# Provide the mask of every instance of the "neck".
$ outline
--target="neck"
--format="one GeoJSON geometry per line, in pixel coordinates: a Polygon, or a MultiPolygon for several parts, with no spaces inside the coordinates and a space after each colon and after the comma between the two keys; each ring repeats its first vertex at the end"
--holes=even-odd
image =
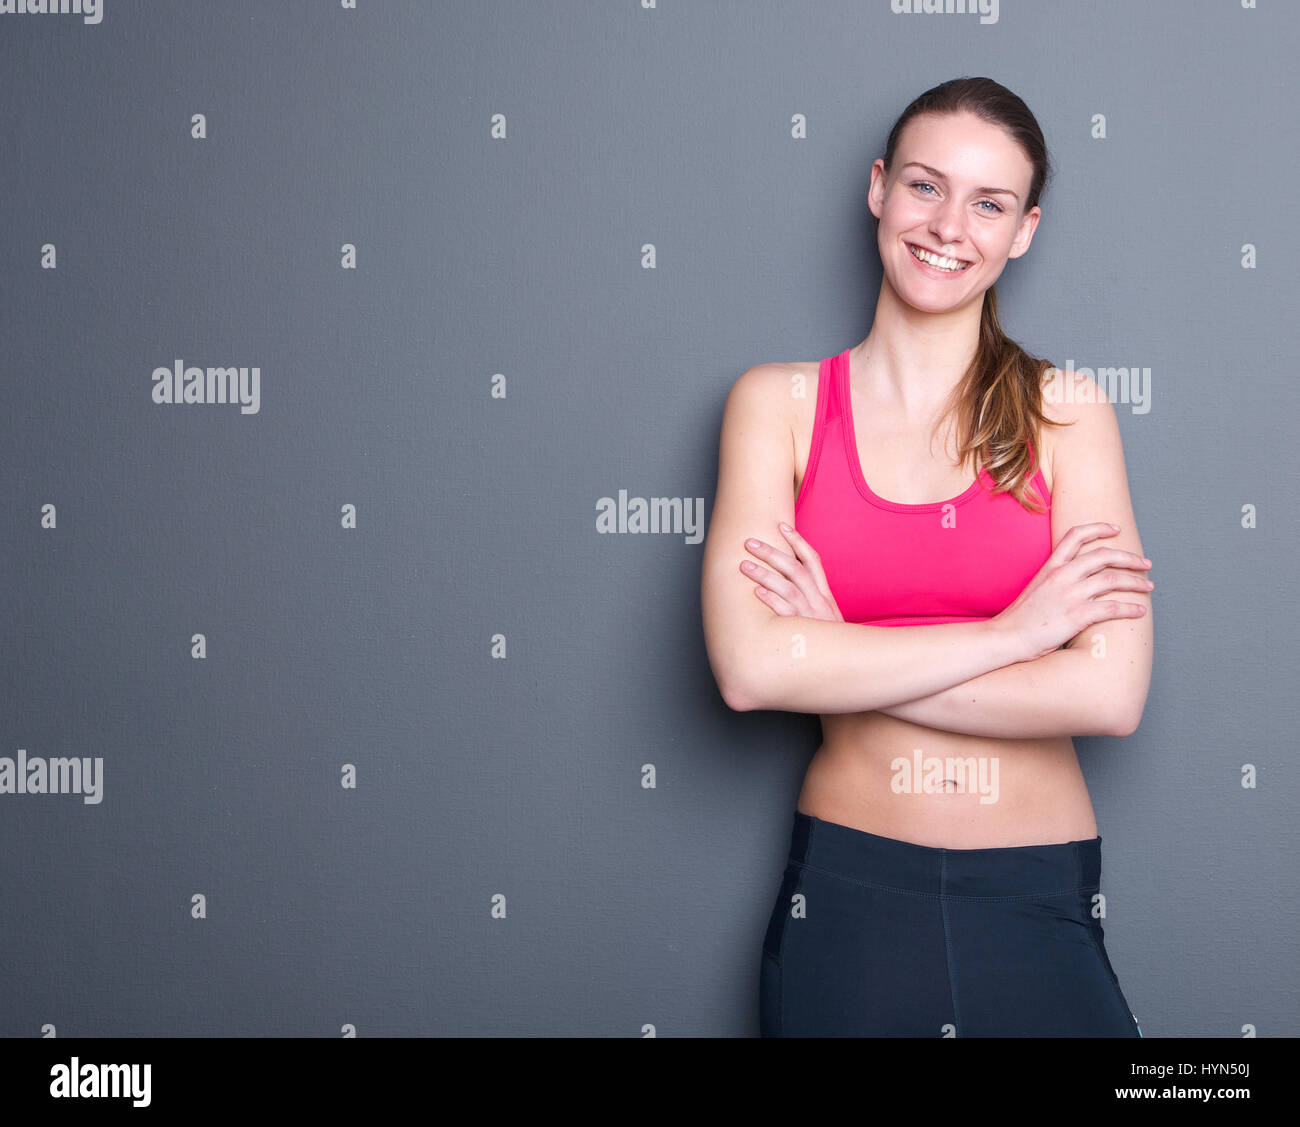
{"type": "Polygon", "coordinates": [[[894,411],[904,420],[930,419],[964,376],[977,347],[983,300],[983,294],[957,309],[940,313],[923,312],[901,300],[885,277],[882,283],[872,327],[867,337],[850,351],[850,371],[857,385],[865,390],[884,410],[894,411]]]}

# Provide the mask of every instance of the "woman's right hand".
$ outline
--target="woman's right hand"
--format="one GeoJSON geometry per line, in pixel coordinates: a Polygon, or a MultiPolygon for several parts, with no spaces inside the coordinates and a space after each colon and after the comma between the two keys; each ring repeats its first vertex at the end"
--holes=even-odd
{"type": "Polygon", "coordinates": [[[1142,617],[1147,609],[1140,604],[1094,598],[1104,592],[1127,590],[1150,592],[1154,585],[1142,572],[1152,566],[1136,554],[1115,548],[1099,547],[1080,554],[1081,546],[1098,538],[1117,535],[1117,526],[1101,522],[1073,526],[1064,534],[1047,561],[1014,602],[992,620],[1011,634],[1022,655],[1019,660],[1034,660],[1056,650],[1091,624],[1107,620],[1142,617]]]}

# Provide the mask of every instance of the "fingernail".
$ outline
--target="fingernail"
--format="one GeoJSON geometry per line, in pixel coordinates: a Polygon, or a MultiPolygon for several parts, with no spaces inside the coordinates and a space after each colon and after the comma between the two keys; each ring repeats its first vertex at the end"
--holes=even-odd
{"type": "Polygon", "coordinates": [[[750,539],[745,542],[745,546],[750,549],[754,549],[759,547],[759,542],[754,539],[750,539]]]}
{"type": "Polygon", "coordinates": [[[779,526],[782,531],[789,532],[793,531],[793,528],[785,522],[779,522],[779,526]]]}

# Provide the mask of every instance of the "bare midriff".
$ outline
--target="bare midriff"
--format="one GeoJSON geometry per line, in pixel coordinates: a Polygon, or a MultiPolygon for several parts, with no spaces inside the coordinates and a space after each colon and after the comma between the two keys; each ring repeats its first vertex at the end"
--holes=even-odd
{"type": "Polygon", "coordinates": [[[1097,836],[1095,814],[1070,737],[1014,740],[972,736],[931,729],[878,712],[821,716],[823,739],[807,770],[796,808],[805,814],[882,836],[933,847],[990,848],[1084,840],[1097,836]]]}

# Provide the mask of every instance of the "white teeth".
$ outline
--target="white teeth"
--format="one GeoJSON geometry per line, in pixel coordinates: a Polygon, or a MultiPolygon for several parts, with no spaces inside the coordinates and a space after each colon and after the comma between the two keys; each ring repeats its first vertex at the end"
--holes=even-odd
{"type": "Polygon", "coordinates": [[[958,272],[966,268],[968,264],[955,259],[938,256],[908,244],[910,252],[920,260],[936,268],[954,272],[958,272]]]}

